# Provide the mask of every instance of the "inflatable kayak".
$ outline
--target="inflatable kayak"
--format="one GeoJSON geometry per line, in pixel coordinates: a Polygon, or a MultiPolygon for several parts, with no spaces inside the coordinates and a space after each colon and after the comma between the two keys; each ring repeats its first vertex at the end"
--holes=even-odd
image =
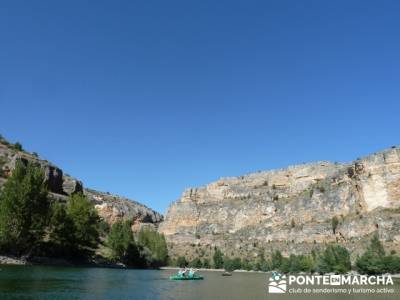
{"type": "Polygon", "coordinates": [[[199,275],[195,275],[191,277],[187,277],[176,275],[172,275],[174,276],[169,276],[170,280],[203,280],[204,278],[203,276],[199,275]]]}

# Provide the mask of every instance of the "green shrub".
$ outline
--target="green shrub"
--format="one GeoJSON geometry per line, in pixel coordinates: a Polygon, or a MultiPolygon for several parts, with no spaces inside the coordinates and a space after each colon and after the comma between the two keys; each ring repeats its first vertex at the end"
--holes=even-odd
{"type": "Polygon", "coordinates": [[[91,248],[96,248],[99,240],[99,229],[100,219],[97,212],[86,196],[81,193],[70,195],[68,202],[66,206],[66,211],[68,215],[71,219],[74,224],[75,228],[75,232],[74,232],[77,245],[81,250],[91,248]]]}
{"type": "Polygon", "coordinates": [[[179,256],[176,261],[176,264],[177,266],[182,268],[188,266],[188,263],[185,257],[181,256],[179,256]]]}
{"type": "Polygon", "coordinates": [[[384,271],[383,257],[380,257],[376,255],[369,251],[366,251],[362,256],[357,258],[356,263],[357,270],[362,274],[368,274],[370,275],[383,273],[384,271]]]}
{"type": "Polygon", "coordinates": [[[334,216],[331,221],[332,225],[332,229],[334,234],[336,233],[337,226],[339,225],[339,220],[337,216],[334,216]]]}
{"type": "Polygon", "coordinates": [[[347,249],[341,246],[337,245],[329,245],[325,250],[319,257],[318,259],[316,268],[319,273],[327,273],[329,272],[340,273],[340,274],[348,272],[351,268],[350,255],[347,249]]]}
{"type": "Polygon", "coordinates": [[[388,273],[395,274],[400,273],[400,257],[398,256],[393,255],[389,255],[382,258],[382,262],[384,269],[382,273],[388,273]]]}
{"type": "Polygon", "coordinates": [[[247,259],[243,259],[242,262],[242,269],[249,271],[253,269],[253,267],[249,260],[247,259]]]}
{"type": "Polygon", "coordinates": [[[371,240],[369,248],[366,250],[371,252],[375,255],[379,257],[383,257],[385,255],[385,251],[383,245],[380,241],[378,235],[374,235],[371,240]]]}
{"type": "Polygon", "coordinates": [[[291,228],[294,228],[296,224],[295,225],[295,220],[293,219],[291,219],[291,228]]]}
{"type": "Polygon", "coordinates": [[[111,226],[109,234],[107,238],[107,243],[108,247],[112,250],[112,258],[117,261],[122,261],[128,263],[127,259],[129,256],[128,250],[131,250],[135,246],[134,239],[130,224],[129,222],[118,221],[111,226]]]}
{"type": "Polygon", "coordinates": [[[6,163],[6,158],[2,156],[0,156],[0,177],[4,177],[5,176],[5,172],[4,174],[3,168],[6,163]]]}
{"type": "Polygon", "coordinates": [[[213,256],[214,268],[219,269],[223,267],[224,265],[224,258],[222,252],[217,248],[216,248],[213,256]]]}
{"type": "Polygon", "coordinates": [[[168,258],[168,253],[166,241],[164,235],[160,234],[156,231],[149,228],[145,227],[140,230],[138,237],[138,243],[149,250],[151,254],[152,266],[156,267],[166,265],[168,258]]]}
{"type": "Polygon", "coordinates": [[[212,268],[211,267],[209,259],[204,259],[203,262],[203,268],[210,269],[208,268],[212,268]]]}
{"type": "Polygon", "coordinates": [[[271,268],[269,264],[265,258],[263,251],[260,251],[258,260],[256,261],[255,268],[256,270],[266,272],[270,270],[271,268]]]}
{"type": "Polygon", "coordinates": [[[203,265],[200,259],[198,258],[196,258],[192,260],[189,264],[190,267],[197,268],[202,268],[203,266],[203,265]]]}
{"type": "Polygon", "coordinates": [[[18,151],[24,151],[22,144],[18,142],[16,142],[13,146],[14,149],[18,151]]]}
{"type": "Polygon", "coordinates": [[[377,235],[374,235],[371,240],[370,244],[362,256],[357,258],[356,262],[356,266],[358,271],[363,274],[380,274],[386,272],[386,269],[397,269],[397,261],[394,256],[385,258],[385,252],[384,248],[377,235]]]}
{"type": "Polygon", "coordinates": [[[49,235],[49,239],[45,246],[45,254],[49,256],[72,258],[81,258],[92,254],[99,241],[100,221],[97,212],[87,198],[82,194],[77,194],[69,197],[67,204],[53,203],[51,211],[51,216],[48,228],[49,235]]]}
{"type": "Polygon", "coordinates": [[[99,232],[100,236],[107,237],[110,232],[111,228],[109,224],[105,221],[102,219],[100,219],[99,224],[99,232]]]}
{"type": "Polygon", "coordinates": [[[271,256],[271,266],[272,270],[278,270],[281,266],[283,261],[283,257],[280,251],[277,250],[273,252],[271,256]]]}
{"type": "Polygon", "coordinates": [[[63,257],[72,258],[78,256],[79,254],[78,244],[76,239],[75,234],[76,229],[73,221],[67,213],[64,205],[59,203],[53,203],[51,209],[51,215],[49,227],[48,229],[49,233],[49,240],[47,244],[46,243],[45,255],[55,257],[63,257]]]}
{"type": "Polygon", "coordinates": [[[225,270],[230,272],[236,270],[241,269],[241,259],[239,258],[232,258],[234,259],[225,258],[224,263],[224,268],[225,270]]]}

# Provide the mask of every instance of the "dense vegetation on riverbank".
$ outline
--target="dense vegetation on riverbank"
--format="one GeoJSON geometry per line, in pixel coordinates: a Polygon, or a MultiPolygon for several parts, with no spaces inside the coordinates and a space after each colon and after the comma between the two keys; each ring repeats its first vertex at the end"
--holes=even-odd
{"type": "Polygon", "coordinates": [[[51,201],[45,184],[43,169],[31,162],[25,164],[18,160],[15,169],[0,192],[0,254],[18,256],[39,257],[63,258],[71,261],[84,262],[101,258],[102,261],[113,263],[121,262],[128,266],[141,267],[157,267],[165,264],[167,259],[167,250],[164,237],[151,229],[142,229],[135,238],[129,222],[118,222],[110,226],[102,220],[84,194],[80,193],[70,196],[66,203],[62,203],[51,201]],[[99,255],[99,248],[105,249],[104,253],[110,253],[110,255],[99,255]]]}
{"type": "MultiPolygon", "coordinates": [[[[255,262],[247,259],[233,258],[224,255],[217,247],[214,251],[212,267],[219,269],[223,268],[228,271],[231,271],[239,269],[261,271],[268,271],[277,270],[283,273],[297,273],[301,272],[312,273],[317,272],[322,274],[327,273],[335,273],[342,274],[348,272],[353,269],[363,274],[400,273],[400,257],[395,255],[395,253],[386,254],[382,244],[376,235],[371,240],[370,245],[363,254],[357,258],[354,265],[351,264],[349,251],[345,248],[336,244],[328,245],[323,252],[312,251],[309,255],[292,255],[285,257],[278,251],[274,251],[270,258],[266,259],[262,251],[255,262]]],[[[210,263],[208,259],[201,260],[199,257],[189,262],[183,257],[179,257],[172,263],[177,266],[189,266],[199,268],[210,268],[210,263]]]]}

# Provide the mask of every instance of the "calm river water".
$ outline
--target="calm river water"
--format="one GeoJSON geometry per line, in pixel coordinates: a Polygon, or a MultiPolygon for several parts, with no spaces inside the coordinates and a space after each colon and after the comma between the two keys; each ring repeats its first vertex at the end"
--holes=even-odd
{"type": "Polygon", "coordinates": [[[341,295],[335,294],[321,295],[287,294],[267,294],[267,283],[268,275],[259,273],[236,273],[231,277],[222,277],[220,272],[200,272],[206,279],[202,281],[171,281],[167,278],[173,274],[175,270],[127,270],[96,268],[74,268],[31,266],[0,266],[0,300],[7,300],[15,299],[22,300],[36,299],[41,300],[50,300],[79,299],[92,300],[149,299],[153,300],[164,299],[184,300],[215,299],[277,299],[281,300],[292,299],[304,300],[312,298],[317,299],[339,300],[351,299],[355,300],[368,299],[400,299],[400,286],[398,282],[390,287],[395,289],[395,294],[373,294],[341,295]]]}

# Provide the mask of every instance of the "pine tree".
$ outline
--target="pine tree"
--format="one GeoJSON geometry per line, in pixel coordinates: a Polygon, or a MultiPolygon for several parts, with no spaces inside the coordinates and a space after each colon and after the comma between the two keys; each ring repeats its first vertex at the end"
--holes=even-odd
{"type": "Polygon", "coordinates": [[[341,246],[337,245],[329,245],[322,254],[319,258],[317,265],[317,270],[321,273],[335,272],[336,273],[344,273],[350,270],[351,268],[350,255],[347,249],[341,246]]]}
{"type": "Polygon", "coordinates": [[[222,252],[217,248],[216,248],[213,256],[214,268],[219,269],[223,267],[224,265],[224,258],[222,252]]]}
{"type": "Polygon", "coordinates": [[[385,267],[384,263],[385,253],[383,246],[379,239],[377,235],[374,235],[371,241],[369,246],[365,252],[361,257],[357,258],[356,263],[357,268],[360,273],[371,274],[379,274],[384,272],[385,267]]]}
{"type": "Polygon", "coordinates": [[[111,226],[110,232],[107,239],[107,245],[111,248],[113,257],[114,259],[123,261],[127,258],[129,249],[132,249],[131,245],[134,244],[134,239],[132,231],[129,222],[118,221],[111,226]]]}
{"type": "Polygon", "coordinates": [[[385,256],[385,251],[383,245],[380,241],[378,235],[375,234],[371,240],[368,250],[369,251],[375,255],[379,257],[381,257],[385,256]]]}
{"type": "Polygon", "coordinates": [[[210,268],[210,264],[209,259],[204,259],[203,262],[203,268],[209,269],[210,268]]]}
{"type": "Polygon", "coordinates": [[[187,266],[188,264],[186,258],[182,256],[179,256],[176,261],[176,264],[177,266],[182,268],[187,266]]]}
{"type": "Polygon", "coordinates": [[[76,242],[81,250],[96,247],[99,239],[99,231],[100,219],[97,212],[93,206],[86,197],[86,196],[81,193],[70,196],[68,203],[66,207],[66,211],[69,217],[72,221],[74,225],[75,229],[74,233],[76,242]]]}
{"type": "Polygon", "coordinates": [[[56,202],[51,205],[51,215],[48,229],[49,233],[49,239],[46,245],[46,254],[50,256],[61,257],[67,257],[71,258],[77,256],[79,253],[79,249],[77,241],[75,235],[76,229],[73,221],[67,213],[65,205],[56,202]]]}
{"type": "Polygon", "coordinates": [[[49,206],[49,201],[47,197],[47,190],[44,181],[44,174],[42,169],[38,166],[30,162],[25,165],[22,161],[17,161],[16,166],[12,174],[5,184],[3,189],[0,194],[0,246],[3,252],[8,252],[12,254],[19,255],[30,252],[34,246],[38,244],[43,238],[45,226],[48,220],[49,206]]]}
{"type": "Polygon", "coordinates": [[[278,250],[277,250],[273,252],[271,256],[271,268],[274,270],[278,270],[282,264],[283,258],[283,257],[280,251],[278,250]]]}
{"type": "Polygon", "coordinates": [[[168,257],[168,253],[166,241],[164,235],[160,234],[156,231],[149,228],[145,227],[140,230],[138,237],[138,243],[149,250],[151,254],[152,265],[157,266],[166,265],[168,257]]]}

